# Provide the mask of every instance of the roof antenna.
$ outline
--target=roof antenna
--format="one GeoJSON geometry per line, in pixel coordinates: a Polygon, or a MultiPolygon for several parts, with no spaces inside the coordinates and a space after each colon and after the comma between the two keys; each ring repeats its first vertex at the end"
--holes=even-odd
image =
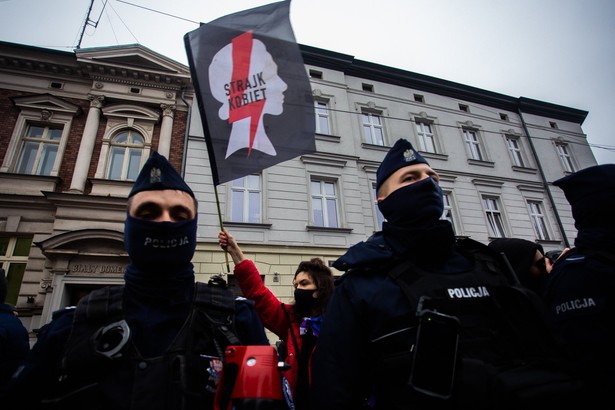
{"type": "Polygon", "coordinates": [[[95,0],[91,0],[87,15],[82,29],[80,35],[79,40],[75,48],[76,49],[80,49],[82,40],[86,29],[88,25],[93,27],[96,28],[99,22],[108,0],[105,0],[102,9],[98,18],[96,21],[90,19],[90,15],[92,11],[93,5],[95,0]]]}

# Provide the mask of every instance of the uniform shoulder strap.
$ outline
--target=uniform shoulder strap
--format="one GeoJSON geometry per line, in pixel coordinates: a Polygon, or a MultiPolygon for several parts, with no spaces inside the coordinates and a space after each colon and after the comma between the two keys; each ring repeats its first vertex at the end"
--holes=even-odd
{"type": "Polygon", "coordinates": [[[235,326],[235,299],[233,294],[227,287],[225,281],[223,284],[218,281],[210,281],[206,284],[201,282],[196,282],[194,304],[195,308],[201,317],[206,319],[213,330],[214,338],[222,337],[221,342],[225,345],[238,345],[242,343],[236,335],[235,326]]]}
{"type": "Polygon", "coordinates": [[[103,356],[111,357],[121,350],[128,341],[129,331],[124,320],[122,303],[124,286],[119,284],[114,286],[106,286],[92,291],[81,299],[76,308],[71,329],[61,362],[64,369],[70,366],[80,367],[89,365],[93,362],[100,362],[103,356]],[[93,353],[97,349],[96,336],[102,329],[106,329],[110,325],[109,330],[115,331],[116,326],[121,331],[122,337],[117,339],[118,343],[112,346],[112,351],[105,352],[101,355],[93,353]]]}
{"type": "Polygon", "coordinates": [[[115,318],[119,316],[123,313],[123,305],[122,307],[124,285],[117,285],[115,286],[107,286],[94,290],[84,297],[78,304],[75,314],[74,323],[78,323],[83,321],[94,322],[104,321],[110,318],[115,318]]]}

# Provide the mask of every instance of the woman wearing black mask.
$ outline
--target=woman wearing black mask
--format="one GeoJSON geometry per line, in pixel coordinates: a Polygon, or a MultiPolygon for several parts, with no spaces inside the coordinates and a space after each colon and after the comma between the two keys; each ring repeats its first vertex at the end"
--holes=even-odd
{"type": "Polygon", "coordinates": [[[227,230],[219,231],[218,239],[220,246],[230,254],[235,265],[234,274],[238,284],[244,296],[254,301],[256,310],[266,328],[277,335],[285,344],[287,351],[286,362],[291,366],[284,374],[290,386],[296,410],[309,409],[309,399],[308,394],[311,376],[311,359],[329,298],[333,292],[334,285],[332,272],[320,258],[313,258],[308,261],[302,261],[296,269],[293,282],[295,304],[282,303],[264,284],[254,262],[246,258],[232,235],[227,230]]]}

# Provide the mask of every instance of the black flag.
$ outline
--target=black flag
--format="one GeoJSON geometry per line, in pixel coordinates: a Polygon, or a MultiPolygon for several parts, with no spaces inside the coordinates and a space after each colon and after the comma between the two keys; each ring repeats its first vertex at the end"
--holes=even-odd
{"type": "Polygon", "coordinates": [[[184,37],[192,79],[194,83],[215,185],[248,175],[303,154],[315,151],[315,128],[314,105],[309,82],[304,64],[290,24],[289,13],[290,1],[282,1],[228,15],[203,25],[198,29],[188,33],[184,37]]]}

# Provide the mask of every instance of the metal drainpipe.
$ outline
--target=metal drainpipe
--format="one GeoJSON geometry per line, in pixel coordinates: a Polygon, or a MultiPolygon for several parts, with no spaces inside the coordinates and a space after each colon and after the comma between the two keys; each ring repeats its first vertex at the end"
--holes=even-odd
{"type": "Polygon", "coordinates": [[[180,98],[188,108],[187,113],[187,121],[184,139],[183,153],[182,157],[181,170],[181,175],[185,176],[185,172],[187,148],[188,141],[190,128],[191,114],[191,107],[185,99],[184,97],[185,93],[185,87],[182,87],[181,92],[180,98]]]}
{"type": "Polygon", "coordinates": [[[529,142],[530,147],[538,168],[540,173],[543,184],[549,198],[550,203],[555,215],[558,226],[561,234],[564,241],[565,247],[570,247],[570,244],[568,240],[556,206],[550,189],[543,170],[540,160],[538,156],[528,129],[524,119],[523,114],[519,105],[517,105],[517,111],[529,142]]]}

